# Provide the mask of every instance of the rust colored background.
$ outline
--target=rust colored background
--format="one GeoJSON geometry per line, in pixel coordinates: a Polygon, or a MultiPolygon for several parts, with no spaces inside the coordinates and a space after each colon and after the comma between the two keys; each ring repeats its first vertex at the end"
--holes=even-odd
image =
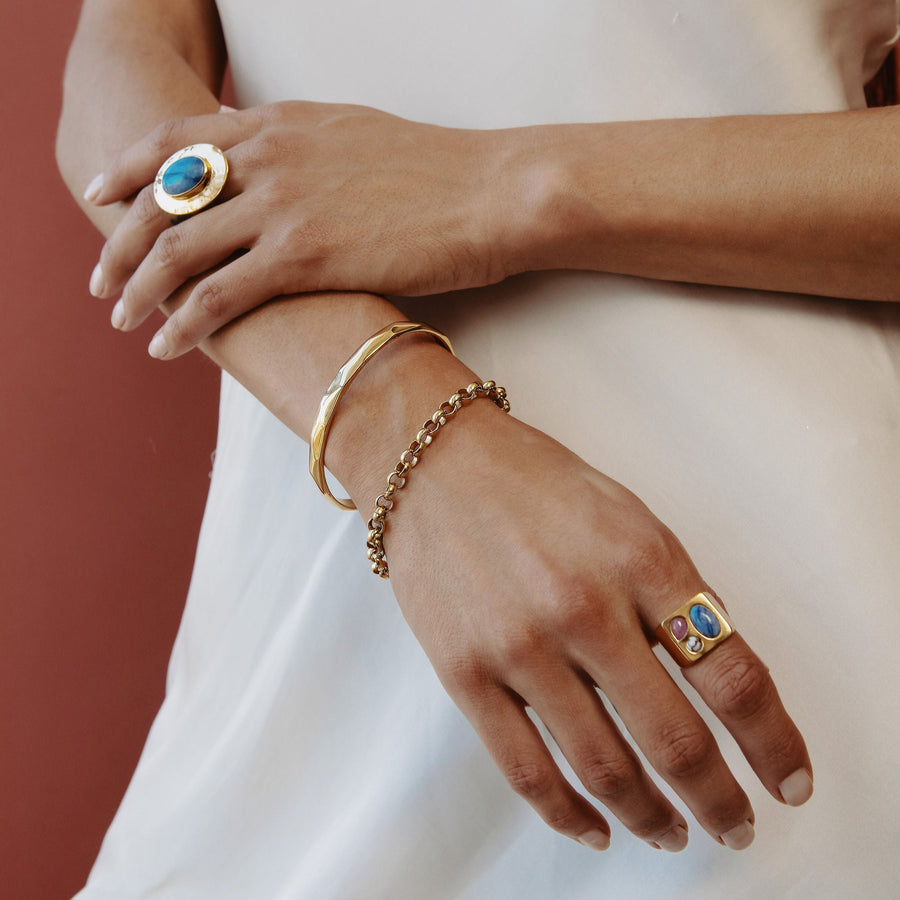
{"type": "Polygon", "coordinates": [[[126,337],[108,326],[110,304],[90,297],[86,286],[102,242],[67,194],[56,171],[53,149],[64,59],[80,6],[79,0],[0,0],[0,95],[3,123],[0,147],[2,306],[0,325],[0,807],[0,896],[14,900],[64,900],[83,885],[103,834],[121,798],[163,693],[166,664],[187,588],[215,439],[218,372],[200,355],[161,365],[144,354],[153,326],[126,337]]]}
{"type": "MultiPolygon", "coordinates": [[[[75,26],[80,0],[0,0],[0,33],[5,38],[0,68],[3,132],[0,159],[3,315],[0,330],[0,719],[0,895],[16,900],[65,900],[82,886],[104,833],[125,788],[164,690],[165,667],[185,596],[214,444],[218,372],[198,354],[172,363],[154,362],[144,352],[152,327],[124,337],[108,325],[110,304],[90,298],[86,284],[102,243],[67,194],[55,169],[53,146],[64,56],[75,26]]],[[[887,82],[879,99],[896,102],[896,89],[887,82]]]]}

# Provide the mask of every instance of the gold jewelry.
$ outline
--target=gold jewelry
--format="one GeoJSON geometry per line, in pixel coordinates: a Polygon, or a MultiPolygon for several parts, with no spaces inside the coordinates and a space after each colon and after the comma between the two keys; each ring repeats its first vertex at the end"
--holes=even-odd
{"type": "Polygon", "coordinates": [[[198,143],[186,147],[169,157],[159,170],[153,185],[154,200],[161,209],[173,216],[185,216],[196,212],[211,204],[218,196],[225,184],[229,169],[227,160],[223,152],[212,144],[198,143]]]}
{"type": "Polygon", "coordinates": [[[490,399],[505,412],[509,412],[510,408],[505,389],[496,385],[492,380],[482,384],[474,383],[460,389],[441,405],[424,424],[409,447],[401,453],[400,460],[388,477],[386,490],[377,498],[374,512],[368,524],[369,531],[366,545],[368,549],[367,555],[372,564],[372,572],[386,579],[390,577],[383,542],[387,514],[393,506],[394,496],[405,484],[409,471],[415,466],[422,451],[430,444],[435,433],[453,417],[463,405],[481,397],[490,399]]]}
{"type": "Polygon", "coordinates": [[[696,595],[664,619],[656,629],[656,634],[661,644],[672,656],[678,664],[684,667],[692,665],[736,632],[722,605],[711,592],[705,591],[696,595]]]}
{"type": "Polygon", "coordinates": [[[420,333],[431,335],[455,355],[449,338],[425,324],[404,321],[393,323],[366,340],[340,369],[320,402],[318,413],[312,430],[309,447],[309,471],[320,491],[336,505],[344,509],[353,510],[357,507],[350,498],[340,499],[334,497],[327,484],[324,459],[325,447],[332,424],[332,420],[343,394],[367,362],[394,338],[405,334],[420,333]]]}

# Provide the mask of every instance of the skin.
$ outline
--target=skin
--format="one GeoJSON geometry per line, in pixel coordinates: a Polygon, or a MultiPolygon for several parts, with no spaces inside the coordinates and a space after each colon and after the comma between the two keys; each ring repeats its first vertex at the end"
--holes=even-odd
{"type": "Polygon", "coordinates": [[[222,263],[228,264],[201,279],[187,303],[160,332],[152,356],[174,358],[224,324],[276,295],[323,290],[360,290],[410,296],[481,286],[520,272],[559,268],[590,269],[664,279],[887,301],[900,299],[900,272],[893,249],[900,238],[900,223],[892,200],[898,189],[893,143],[898,124],[897,108],[808,115],[565,125],[485,131],[439,128],[358,106],[292,102],[166,122],[112,161],[90,197],[101,205],[138,195],[132,209],[103,249],[92,289],[99,297],[120,297],[113,324],[128,331],[138,326],[178,287],[222,263]],[[232,167],[222,203],[174,229],[155,205],[149,185],[163,160],[183,147],[204,140],[225,149],[232,167]],[[866,146],[866,167],[859,166],[859,146],[866,146]],[[679,147],[680,153],[660,153],[660,148],[679,147]]]}
{"type": "MultiPolygon", "coordinates": [[[[643,242],[667,244],[666,235],[626,234],[604,244],[591,233],[606,230],[591,193],[564,161],[606,146],[593,130],[518,129],[514,132],[451,132],[367,110],[300,103],[222,114],[216,98],[224,57],[214,6],[206,0],[88,0],[69,60],[58,144],[59,165],[76,198],[101,170],[104,183],[82,207],[109,239],[94,286],[102,297],[124,296],[118,323],[132,329],[159,304],[170,317],[163,355],[176,356],[194,343],[245,385],[300,436],[308,436],[320,398],[335,372],[365,338],[402,316],[374,291],[405,287],[408,294],[495,281],[511,271],[550,266],[563,241],[553,225],[536,225],[567,191],[577,191],[583,238],[562,262],[575,267],[601,245],[613,271],[628,271],[643,242]],[[163,159],[186,143],[216,138],[232,162],[228,201],[173,229],[143,191],[163,159]],[[336,219],[332,194],[370,210],[397,195],[414,205],[389,209],[397,228],[355,254],[337,251],[363,239],[354,214],[336,219]],[[464,178],[477,178],[490,204],[470,196],[448,202],[464,178]],[[253,310],[235,321],[237,296],[251,296],[253,310]],[[347,170],[331,163],[353,148],[356,155],[347,170]],[[296,236],[329,238],[316,247],[296,236]],[[300,146],[311,168],[297,168],[300,146]],[[541,163],[553,147],[555,165],[541,163]],[[250,251],[227,263],[235,249],[250,251]]],[[[633,495],[549,437],[478,400],[459,415],[466,421],[442,430],[391,516],[385,540],[396,600],[451,696],[468,718],[510,783],[551,827],[597,850],[609,845],[609,825],[586,793],[654,847],[680,851],[687,843],[687,821],[662,795],[610,718],[596,686],[624,719],[633,740],[713,839],[739,850],[752,840],[753,809],[698,714],[652,652],[649,635],[667,613],[707,585],[674,535],[633,495]],[[583,793],[565,780],[525,711],[528,705],[545,721],[582,783],[583,793]],[[482,460],[467,472],[466,491],[459,491],[459,459],[482,460]],[[446,560],[466,560],[448,578],[446,560]]],[[[426,338],[397,340],[367,365],[342,402],[328,445],[328,463],[366,518],[400,450],[439,402],[477,376],[426,338]]],[[[687,680],[730,730],[762,783],[779,802],[803,803],[812,791],[810,762],[802,737],[780,702],[768,670],[738,634],[684,673],[687,680]]],[[[695,232],[697,274],[717,274],[723,246],[732,247],[735,260],[758,250],[761,232],[744,239],[729,230],[707,247],[695,232]]],[[[764,267],[756,254],[754,266],[732,272],[731,284],[764,267]]],[[[817,268],[809,258],[786,274],[795,279],[817,268]]],[[[674,252],[657,265],[674,267],[684,254],[674,252]]],[[[786,258],[774,267],[780,278],[792,265],[786,258]]],[[[785,211],[767,227],[784,228],[785,211]]]]}

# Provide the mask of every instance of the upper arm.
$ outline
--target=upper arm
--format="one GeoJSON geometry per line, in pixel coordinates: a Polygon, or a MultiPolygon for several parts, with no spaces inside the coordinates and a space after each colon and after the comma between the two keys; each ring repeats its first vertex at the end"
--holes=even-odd
{"type": "MultiPolygon", "coordinates": [[[[213,0],[85,0],[66,66],[62,112],[57,135],[56,152],[60,172],[75,197],[79,199],[90,180],[120,152],[167,119],[216,112],[226,56],[217,10],[213,0]]],[[[122,210],[98,210],[82,202],[82,208],[103,231],[109,234],[122,210]]]]}
{"type": "Polygon", "coordinates": [[[159,44],[164,44],[185,60],[205,85],[215,94],[219,90],[226,60],[226,52],[215,0],[85,0],[72,48],[73,57],[84,51],[93,54],[128,48],[129,52],[140,54],[159,44]]]}

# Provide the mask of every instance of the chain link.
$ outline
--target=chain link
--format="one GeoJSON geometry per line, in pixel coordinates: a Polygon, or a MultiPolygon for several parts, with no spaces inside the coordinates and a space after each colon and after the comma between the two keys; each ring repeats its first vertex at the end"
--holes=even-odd
{"type": "Polygon", "coordinates": [[[410,470],[417,464],[419,456],[431,442],[435,434],[454,417],[463,406],[480,397],[488,398],[506,413],[510,411],[506,390],[491,380],[481,384],[471,383],[465,388],[461,388],[442,404],[422,426],[414,439],[401,455],[399,461],[388,477],[386,490],[376,499],[374,513],[368,523],[367,554],[373,573],[385,579],[390,578],[383,542],[387,514],[393,507],[396,493],[405,486],[410,470]]]}

